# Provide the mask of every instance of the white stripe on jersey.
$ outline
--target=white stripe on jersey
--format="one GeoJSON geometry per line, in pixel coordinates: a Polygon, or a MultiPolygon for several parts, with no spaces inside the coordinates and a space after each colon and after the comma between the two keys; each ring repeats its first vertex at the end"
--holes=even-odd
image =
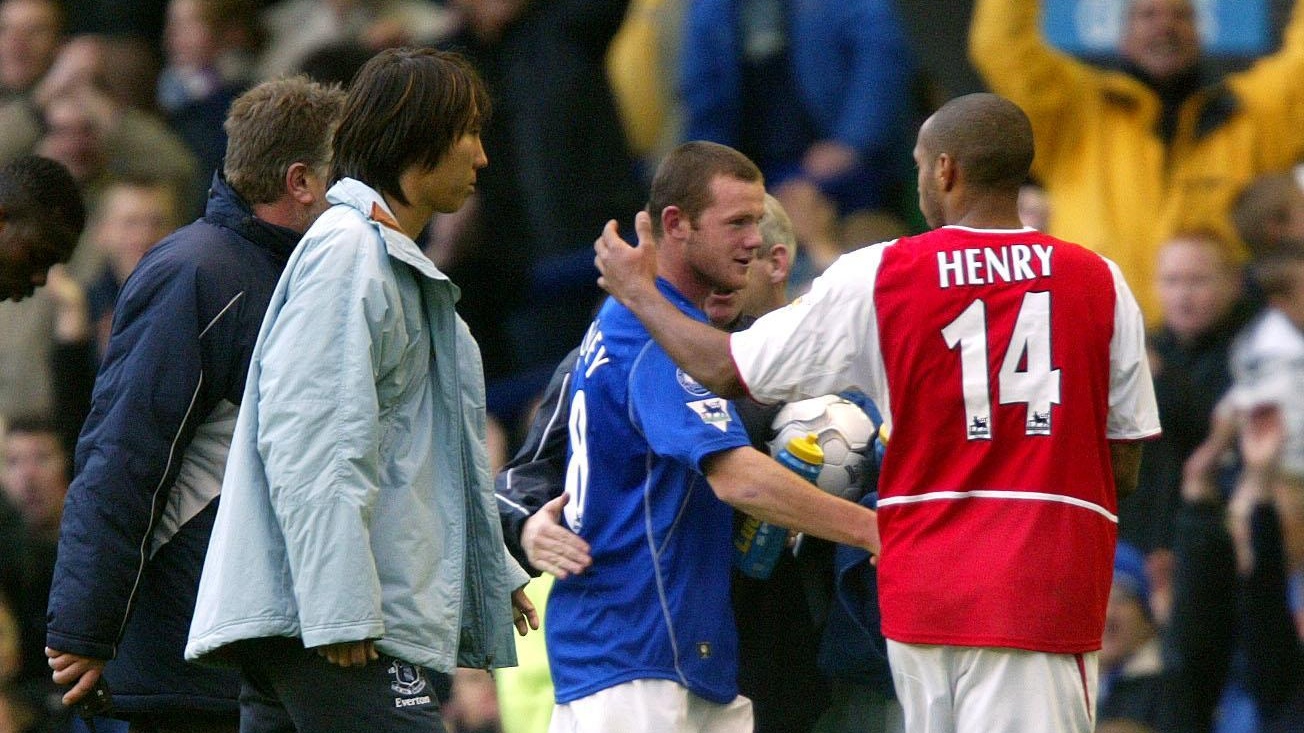
{"type": "Polygon", "coordinates": [[[1118,517],[1100,505],[1073,497],[1041,492],[1009,491],[999,490],[974,490],[972,491],[938,491],[917,495],[882,498],[877,503],[877,507],[919,503],[927,501],[979,498],[1046,501],[1064,503],[1084,508],[1097,513],[1114,523],[1118,523],[1118,517]]]}

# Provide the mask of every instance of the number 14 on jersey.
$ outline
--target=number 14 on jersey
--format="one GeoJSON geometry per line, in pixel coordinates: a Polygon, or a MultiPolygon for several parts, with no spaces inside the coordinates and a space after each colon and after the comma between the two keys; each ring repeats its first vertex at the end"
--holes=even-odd
{"type": "Polygon", "coordinates": [[[989,328],[986,303],[981,299],[974,300],[958,317],[940,331],[948,348],[959,353],[961,368],[961,385],[965,407],[966,435],[969,440],[992,440],[994,428],[991,413],[991,396],[994,385],[1000,405],[1025,404],[1025,434],[1031,436],[1051,434],[1051,406],[1060,403],[1060,370],[1051,367],[1050,293],[1042,291],[1025,294],[997,375],[997,383],[992,386],[988,368],[989,328]]]}

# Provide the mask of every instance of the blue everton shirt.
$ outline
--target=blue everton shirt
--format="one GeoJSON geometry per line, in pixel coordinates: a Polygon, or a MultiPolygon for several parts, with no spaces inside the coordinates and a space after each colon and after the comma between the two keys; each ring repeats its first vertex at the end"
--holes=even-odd
{"type": "MultiPolygon", "coordinates": [[[[700,471],[703,459],[717,452],[751,445],[737,414],[727,401],[712,394],[676,366],[628,309],[609,298],[588,330],[572,378],[566,487],[571,496],[563,520],[590,544],[593,564],[585,573],[556,582],[548,599],[546,641],[557,702],[566,703],[629,680],[654,678],[672,680],[708,700],[725,704],[737,696],[737,640],[730,603],[732,509],[716,497],[700,471]]],[[[704,323],[707,317],[662,279],[658,289],[683,312],[704,323]]]]}

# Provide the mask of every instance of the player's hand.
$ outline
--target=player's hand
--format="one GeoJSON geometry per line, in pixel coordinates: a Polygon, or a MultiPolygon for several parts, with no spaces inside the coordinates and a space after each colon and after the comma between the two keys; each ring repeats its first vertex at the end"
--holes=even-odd
{"type": "Polygon", "coordinates": [[[526,594],[523,586],[513,592],[511,596],[514,613],[514,624],[519,636],[526,636],[531,629],[538,630],[539,626],[539,618],[535,606],[526,594]]]}
{"type": "Polygon", "coordinates": [[[591,564],[590,548],[588,543],[561,523],[561,516],[563,508],[569,500],[569,494],[564,494],[548,502],[527,520],[522,527],[521,544],[531,565],[560,579],[584,572],[591,564]]]}
{"type": "Polygon", "coordinates": [[[316,647],[317,654],[333,664],[343,667],[363,666],[379,658],[372,639],[352,642],[343,642],[316,647]]]}
{"type": "Polygon", "coordinates": [[[52,680],[59,685],[72,687],[62,697],[63,704],[67,706],[74,705],[88,694],[100,678],[107,660],[86,657],[45,647],[48,664],[52,670],[52,680]]]}
{"type": "Polygon", "coordinates": [[[595,242],[595,263],[601,274],[597,284],[625,305],[640,293],[655,292],[655,280],[657,268],[656,246],[652,232],[652,219],[646,211],[639,211],[635,219],[635,229],[639,246],[633,247],[620,237],[614,219],[608,222],[601,235],[595,242]]]}

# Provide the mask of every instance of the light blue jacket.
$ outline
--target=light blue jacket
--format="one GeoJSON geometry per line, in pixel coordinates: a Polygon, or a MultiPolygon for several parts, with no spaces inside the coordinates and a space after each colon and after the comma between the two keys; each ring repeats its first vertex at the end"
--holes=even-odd
{"type": "Polygon", "coordinates": [[[425,257],[409,237],[377,221],[393,218],[378,193],[356,180],[344,179],[331,188],[327,198],[333,205],[304,236],[276,288],[258,338],[233,439],[216,522],[203,573],[186,651],[186,659],[222,661],[221,648],[240,640],[276,636],[301,637],[306,647],[374,638],[379,652],[448,673],[458,666],[488,668],[515,664],[510,593],[529,579],[503,545],[485,449],[485,407],[482,367],[477,345],[454,309],[459,290],[425,257]]]}

